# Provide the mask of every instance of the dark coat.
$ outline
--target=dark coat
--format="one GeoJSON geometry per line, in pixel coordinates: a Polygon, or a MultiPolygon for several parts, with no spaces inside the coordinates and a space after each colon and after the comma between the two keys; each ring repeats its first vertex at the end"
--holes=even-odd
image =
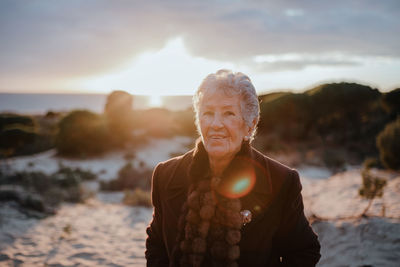
{"type": "MultiPolygon", "coordinates": [[[[242,237],[240,243],[240,257],[238,261],[239,266],[299,266],[303,267],[315,266],[320,257],[320,246],[317,236],[311,228],[304,214],[301,192],[302,187],[297,172],[249,147],[248,151],[242,152],[240,159],[236,156],[236,163],[244,160],[250,162],[256,171],[256,177],[254,186],[249,194],[240,198],[242,205],[242,210],[250,210],[253,215],[252,221],[242,227],[242,237]]],[[[181,214],[182,205],[186,201],[187,193],[190,182],[190,172],[197,171],[201,172],[208,168],[208,164],[197,166],[198,170],[193,170],[194,163],[198,149],[196,148],[183,155],[158,164],[154,171],[152,181],[152,200],[154,207],[153,219],[147,229],[146,252],[147,266],[172,266],[171,256],[175,245],[178,232],[178,220],[181,214]]],[[[239,164],[232,163],[227,167],[232,169],[239,164]]]]}

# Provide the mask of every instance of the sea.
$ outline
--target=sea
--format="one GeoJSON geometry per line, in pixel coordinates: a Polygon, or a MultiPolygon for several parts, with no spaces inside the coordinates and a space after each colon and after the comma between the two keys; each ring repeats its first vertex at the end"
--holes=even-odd
{"type": "MultiPolygon", "coordinates": [[[[44,114],[50,111],[57,112],[64,111],[68,111],[76,109],[84,109],[99,113],[103,112],[107,98],[107,94],[68,94],[20,93],[0,93],[0,113],[37,114],[44,114]]],[[[191,108],[191,96],[157,96],[133,95],[133,108],[138,110],[152,108],[164,108],[172,110],[183,110],[191,108]]]]}

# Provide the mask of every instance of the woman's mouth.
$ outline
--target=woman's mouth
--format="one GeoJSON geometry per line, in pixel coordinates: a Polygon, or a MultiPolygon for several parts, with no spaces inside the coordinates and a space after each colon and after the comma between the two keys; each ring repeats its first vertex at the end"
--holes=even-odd
{"type": "Polygon", "coordinates": [[[217,140],[225,139],[227,137],[225,136],[217,135],[214,135],[210,136],[210,139],[217,140]]]}

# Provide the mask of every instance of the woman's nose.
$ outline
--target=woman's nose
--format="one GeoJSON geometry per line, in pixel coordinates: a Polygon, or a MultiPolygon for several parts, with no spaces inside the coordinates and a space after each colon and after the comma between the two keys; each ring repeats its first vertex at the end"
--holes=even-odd
{"type": "Polygon", "coordinates": [[[214,115],[211,125],[211,126],[215,128],[219,128],[223,126],[222,119],[220,115],[216,114],[215,113],[215,117],[214,115]]]}

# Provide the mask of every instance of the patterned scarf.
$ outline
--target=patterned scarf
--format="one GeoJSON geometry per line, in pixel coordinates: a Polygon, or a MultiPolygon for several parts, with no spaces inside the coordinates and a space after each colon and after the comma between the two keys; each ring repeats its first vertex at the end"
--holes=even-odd
{"type": "Polygon", "coordinates": [[[173,254],[174,266],[238,266],[236,262],[240,255],[239,242],[241,238],[241,228],[243,224],[243,220],[240,213],[241,207],[240,194],[231,193],[226,189],[240,172],[252,172],[250,164],[242,156],[250,151],[250,146],[248,142],[244,142],[241,149],[225,170],[221,177],[212,177],[207,153],[201,141],[196,144],[193,160],[189,169],[190,183],[186,201],[183,206],[178,226],[179,232],[173,254]]]}

